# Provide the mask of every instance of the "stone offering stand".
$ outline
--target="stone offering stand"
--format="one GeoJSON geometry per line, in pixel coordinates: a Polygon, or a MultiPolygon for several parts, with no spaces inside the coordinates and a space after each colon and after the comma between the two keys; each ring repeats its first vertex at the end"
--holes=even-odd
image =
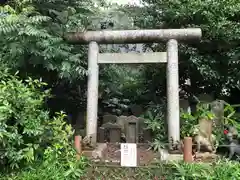
{"type": "Polygon", "coordinates": [[[98,142],[102,143],[106,142],[115,143],[119,142],[136,143],[147,143],[152,140],[151,139],[151,131],[147,129],[146,130],[146,125],[144,123],[145,120],[142,118],[138,118],[135,116],[120,116],[118,117],[114,115],[106,115],[104,116],[103,117],[103,125],[99,128],[98,129],[98,142]]]}

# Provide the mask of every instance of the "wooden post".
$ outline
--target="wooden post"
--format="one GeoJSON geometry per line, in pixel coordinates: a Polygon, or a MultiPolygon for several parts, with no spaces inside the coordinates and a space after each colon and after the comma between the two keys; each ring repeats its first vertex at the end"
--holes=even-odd
{"type": "Polygon", "coordinates": [[[82,150],[82,137],[80,135],[76,135],[74,141],[75,147],[77,154],[77,160],[79,160],[81,156],[82,150]]]}
{"type": "Polygon", "coordinates": [[[190,137],[185,137],[184,140],[184,152],[183,156],[184,162],[191,162],[193,161],[192,154],[192,138],[190,137]]]}

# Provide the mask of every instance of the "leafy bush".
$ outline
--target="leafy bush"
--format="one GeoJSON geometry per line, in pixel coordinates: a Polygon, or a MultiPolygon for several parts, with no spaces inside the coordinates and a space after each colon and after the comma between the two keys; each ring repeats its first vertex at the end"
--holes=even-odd
{"type": "Polygon", "coordinates": [[[197,109],[193,116],[192,114],[191,114],[187,112],[182,111],[180,114],[181,132],[180,131],[181,138],[183,138],[187,136],[191,136],[194,135],[194,131],[199,122],[199,119],[203,119],[201,118],[212,120],[214,116],[213,112],[210,111],[208,107],[209,104],[205,103],[198,103],[197,105],[197,109]]]}
{"type": "Polygon", "coordinates": [[[56,153],[54,151],[50,150],[45,157],[46,158],[44,162],[43,163],[35,164],[35,165],[28,168],[26,168],[20,171],[19,172],[1,176],[0,180],[40,180],[44,179],[49,180],[74,180],[78,179],[85,174],[85,170],[87,165],[87,161],[83,156],[80,160],[76,160],[75,156],[70,152],[68,156],[72,157],[68,159],[68,158],[64,157],[65,154],[59,154],[57,155],[62,157],[60,157],[56,158],[56,153]],[[49,158],[48,160],[46,159],[49,158]]]}
{"type": "Polygon", "coordinates": [[[84,179],[104,179],[108,180],[115,179],[128,179],[132,176],[132,179],[143,180],[203,180],[224,180],[229,179],[233,180],[235,179],[239,179],[240,171],[240,166],[238,162],[233,162],[225,160],[220,160],[215,162],[209,163],[202,163],[204,162],[196,163],[173,162],[165,163],[161,162],[158,164],[147,166],[141,166],[133,169],[119,166],[119,167],[115,166],[111,166],[102,164],[93,166],[89,175],[84,179]]]}
{"type": "MultiPolygon", "coordinates": [[[[166,120],[164,114],[166,111],[166,104],[162,103],[157,105],[153,104],[150,104],[146,112],[143,116],[145,119],[145,123],[147,124],[147,128],[151,130],[153,135],[154,140],[152,144],[155,150],[163,147],[167,142],[167,125],[166,120]]],[[[180,116],[180,123],[181,127],[180,132],[181,139],[187,136],[193,136],[199,122],[199,119],[204,118],[211,120],[215,117],[214,113],[209,109],[210,103],[205,103],[199,102],[197,106],[197,110],[193,115],[187,112],[181,111],[180,116]]],[[[213,134],[216,136],[218,143],[223,144],[225,143],[225,136],[223,132],[225,126],[232,126],[236,128],[239,133],[240,127],[238,120],[238,116],[235,115],[235,111],[233,106],[225,102],[224,107],[222,120],[220,123],[220,127],[213,128],[213,134]]]]}
{"type": "MultiPolygon", "coordinates": [[[[194,129],[195,131],[198,124],[200,118],[206,118],[210,120],[217,118],[214,113],[210,110],[209,109],[210,103],[199,103],[197,106],[197,110],[193,115],[189,113],[185,112],[181,112],[181,138],[194,135],[194,129]]],[[[235,113],[236,113],[233,106],[225,102],[224,104],[223,115],[222,119],[220,119],[219,124],[213,127],[213,134],[216,136],[217,140],[220,144],[223,144],[225,140],[225,136],[223,132],[225,126],[226,127],[230,126],[234,127],[239,133],[240,128],[239,121],[238,123],[238,118],[235,113]]]]}
{"type": "Polygon", "coordinates": [[[186,180],[203,179],[209,180],[208,179],[214,180],[218,180],[235,179],[240,177],[240,164],[237,162],[233,162],[225,160],[220,160],[219,162],[211,163],[172,163],[173,167],[172,179],[182,179],[186,180]]]}
{"type": "Polygon", "coordinates": [[[166,146],[167,140],[167,129],[166,122],[164,114],[166,109],[166,103],[163,102],[162,104],[158,104],[156,105],[150,102],[147,108],[148,108],[146,112],[142,117],[145,119],[145,123],[147,126],[146,128],[150,130],[151,130],[153,137],[154,140],[153,141],[152,146],[154,150],[158,150],[164,147],[164,143],[166,146]]]}
{"type": "Polygon", "coordinates": [[[71,141],[73,134],[71,127],[64,122],[65,115],[63,112],[57,113],[53,119],[49,118],[49,113],[44,107],[45,99],[50,97],[50,90],[42,90],[45,84],[39,80],[33,80],[30,78],[25,81],[19,80],[16,75],[12,76],[6,70],[0,72],[0,150],[1,148],[0,157],[0,166],[7,170],[29,167],[31,168],[21,172],[16,179],[36,179],[41,177],[44,179],[64,179],[67,175],[69,180],[72,177],[79,177],[82,172],[82,161],[76,161],[76,153],[72,146],[71,141]]]}
{"type": "Polygon", "coordinates": [[[0,134],[0,146],[1,152],[0,156],[1,160],[1,164],[8,165],[12,168],[18,168],[21,164],[23,165],[29,162],[33,162],[35,158],[35,152],[41,150],[41,144],[43,144],[46,131],[45,124],[51,121],[48,116],[48,112],[43,110],[43,106],[45,98],[49,97],[49,91],[40,91],[40,87],[45,84],[40,81],[29,79],[24,82],[20,80],[15,76],[10,75],[7,71],[0,73],[0,80],[1,78],[0,87],[0,125],[1,129],[0,134]]]}

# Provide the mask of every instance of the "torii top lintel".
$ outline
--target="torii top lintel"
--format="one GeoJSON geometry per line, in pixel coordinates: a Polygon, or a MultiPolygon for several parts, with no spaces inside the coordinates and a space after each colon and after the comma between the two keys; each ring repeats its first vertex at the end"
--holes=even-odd
{"type": "Polygon", "coordinates": [[[154,43],[167,41],[171,39],[175,39],[179,41],[192,40],[200,40],[202,36],[202,32],[200,28],[189,28],[185,29],[165,29],[143,30],[112,30],[92,31],[68,33],[65,36],[65,41],[66,39],[69,43],[76,44],[87,44],[92,41],[94,41],[100,44],[113,44],[136,43],[154,43]]]}

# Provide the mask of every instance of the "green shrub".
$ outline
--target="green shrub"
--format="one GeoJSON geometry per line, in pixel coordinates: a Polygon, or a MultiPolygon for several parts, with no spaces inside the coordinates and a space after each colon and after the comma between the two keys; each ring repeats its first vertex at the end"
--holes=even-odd
{"type": "Polygon", "coordinates": [[[45,100],[50,97],[50,90],[44,90],[44,83],[39,80],[33,80],[30,78],[25,81],[20,80],[16,75],[10,75],[7,70],[0,72],[0,166],[5,174],[15,172],[12,177],[4,175],[3,178],[8,179],[7,176],[11,179],[64,179],[68,179],[80,177],[83,172],[86,163],[76,160],[76,153],[72,145],[73,132],[71,126],[66,124],[64,120],[66,115],[63,112],[57,113],[55,117],[51,119],[49,116],[49,112],[44,108],[45,100]],[[16,176],[16,171],[18,172],[16,176]]]}
{"type": "Polygon", "coordinates": [[[45,98],[49,97],[49,90],[43,91],[39,88],[46,84],[38,80],[33,80],[30,78],[25,81],[20,80],[16,75],[12,76],[6,71],[0,73],[0,129],[0,146],[1,152],[0,154],[1,164],[11,168],[18,168],[22,165],[33,162],[37,156],[35,153],[42,151],[42,147],[44,144],[45,138],[46,128],[50,122],[48,111],[45,111],[43,108],[45,98]]]}
{"type": "Polygon", "coordinates": [[[218,180],[235,179],[239,179],[240,175],[240,164],[237,162],[230,161],[226,160],[221,160],[221,161],[213,163],[173,163],[172,180],[176,179],[193,180],[205,179],[208,180],[218,180]]]}
{"type": "MultiPolygon", "coordinates": [[[[80,179],[85,173],[87,162],[86,160],[83,156],[80,160],[76,160],[76,157],[71,154],[67,155],[71,157],[72,158],[66,158],[64,153],[60,155],[63,157],[55,159],[56,157],[56,153],[55,153],[51,150],[46,157],[47,158],[48,157],[49,159],[42,162],[38,164],[38,163],[31,167],[22,169],[21,171],[9,174],[5,174],[0,177],[0,180],[73,180],[80,179]]],[[[74,154],[75,156],[75,151],[74,154]]]]}
{"type": "Polygon", "coordinates": [[[165,147],[167,143],[168,139],[167,138],[167,131],[165,118],[163,113],[165,109],[165,107],[162,103],[160,106],[160,104],[158,105],[150,105],[146,112],[142,117],[145,119],[146,129],[149,129],[152,133],[153,139],[152,146],[155,151],[157,151],[165,147]]]}
{"type": "Polygon", "coordinates": [[[224,180],[228,179],[233,180],[240,180],[240,164],[237,162],[233,162],[225,160],[221,160],[216,162],[210,163],[206,163],[202,162],[198,163],[171,162],[165,163],[161,162],[158,164],[146,166],[141,166],[133,169],[126,167],[115,166],[104,164],[92,166],[92,168],[86,179],[102,179],[106,180],[119,179],[125,179],[148,180],[224,180]]]}

